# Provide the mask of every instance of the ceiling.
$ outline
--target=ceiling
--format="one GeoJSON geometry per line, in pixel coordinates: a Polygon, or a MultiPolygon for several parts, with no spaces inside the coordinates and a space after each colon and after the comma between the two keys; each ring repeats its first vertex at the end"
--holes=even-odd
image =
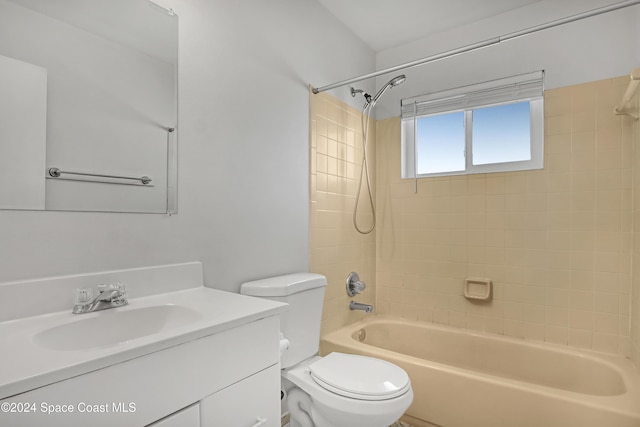
{"type": "Polygon", "coordinates": [[[444,31],[516,9],[542,0],[465,0],[464,0],[317,0],[323,5],[355,34],[377,52],[444,31]]]}
{"type": "Polygon", "coordinates": [[[96,35],[128,46],[170,63],[177,63],[177,21],[176,17],[157,7],[151,1],[107,0],[8,0],[21,6],[84,30],[96,35]]]}

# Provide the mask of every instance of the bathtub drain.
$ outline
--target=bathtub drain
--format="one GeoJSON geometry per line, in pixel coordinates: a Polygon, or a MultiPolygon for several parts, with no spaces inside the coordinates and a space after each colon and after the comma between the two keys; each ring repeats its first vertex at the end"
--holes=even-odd
{"type": "Polygon", "coordinates": [[[358,333],[358,337],[359,341],[363,342],[365,340],[366,336],[366,332],[364,328],[361,328],[358,333]]]}

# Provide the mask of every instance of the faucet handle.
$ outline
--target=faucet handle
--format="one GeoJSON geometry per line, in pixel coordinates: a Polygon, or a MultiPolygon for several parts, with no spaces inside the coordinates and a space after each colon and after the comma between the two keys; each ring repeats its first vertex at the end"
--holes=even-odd
{"type": "Polygon", "coordinates": [[[127,300],[127,296],[126,285],[123,283],[117,282],[114,284],[109,285],[109,289],[116,290],[117,294],[116,299],[120,301],[125,301],[127,300]]]}
{"type": "Polygon", "coordinates": [[[347,278],[346,289],[348,296],[352,297],[362,292],[366,288],[366,284],[361,280],[356,272],[351,272],[347,278]]]}
{"type": "Polygon", "coordinates": [[[126,285],[123,283],[117,282],[115,285],[115,289],[116,289],[119,291],[122,298],[126,298],[127,294],[126,285]]]}
{"type": "Polygon", "coordinates": [[[97,286],[99,293],[103,293],[107,288],[107,285],[103,284],[98,284],[97,286]]]}
{"type": "Polygon", "coordinates": [[[79,288],[74,290],[74,305],[80,305],[87,304],[92,301],[93,297],[93,292],[91,288],[79,288]]]}

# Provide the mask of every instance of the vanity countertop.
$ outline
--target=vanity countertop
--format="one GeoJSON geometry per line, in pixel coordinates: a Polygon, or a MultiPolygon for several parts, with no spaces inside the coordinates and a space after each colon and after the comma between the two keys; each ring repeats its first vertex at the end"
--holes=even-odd
{"type": "MultiPolygon", "coordinates": [[[[46,314],[0,322],[0,362],[0,400],[8,397],[141,356],[236,327],[270,316],[277,315],[287,310],[287,304],[199,286],[195,288],[130,299],[127,306],[92,313],[75,315],[71,313],[71,308],[65,311],[46,314]],[[89,320],[103,315],[100,324],[109,324],[107,317],[134,310],[158,306],[179,306],[196,315],[187,322],[170,325],[172,319],[166,320],[170,327],[157,326],[158,331],[111,345],[86,346],[76,349],[55,349],[44,346],[34,338],[40,333],[62,325],[89,320]]],[[[96,330],[91,333],[100,334],[106,331],[96,330]]],[[[83,336],[78,336],[79,343],[83,340],[83,336]]]]}

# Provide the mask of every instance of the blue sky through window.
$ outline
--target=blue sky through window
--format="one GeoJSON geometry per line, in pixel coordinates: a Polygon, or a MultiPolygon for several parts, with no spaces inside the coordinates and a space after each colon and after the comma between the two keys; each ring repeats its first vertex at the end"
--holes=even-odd
{"type": "Polygon", "coordinates": [[[530,135],[530,102],[520,102],[483,108],[473,109],[473,117],[472,136],[473,164],[476,165],[531,160],[530,135]]]}
{"type": "MultiPolygon", "coordinates": [[[[480,165],[531,160],[530,102],[527,101],[474,109],[468,113],[472,115],[472,139],[473,165],[480,165]]],[[[439,114],[417,118],[416,140],[417,147],[417,174],[428,174],[465,171],[465,111],[439,114]]]]}
{"type": "Polygon", "coordinates": [[[417,119],[417,174],[423,174],[460,171],[465,171],[465,144],[464,111],[423,117],[417,119]]]}

